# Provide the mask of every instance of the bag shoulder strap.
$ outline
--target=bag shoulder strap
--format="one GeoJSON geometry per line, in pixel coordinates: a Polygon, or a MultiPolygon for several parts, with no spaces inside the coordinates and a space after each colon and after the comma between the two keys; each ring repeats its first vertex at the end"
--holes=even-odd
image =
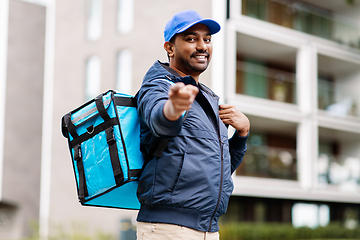
{"type": "MultiPolygon", "coordinates": [[[[168,144],[169,140],[158,137],[156,137],[156,139],[150,148],[146,158],[144,160],[144,165],[143,163],[142,172],[146,166],[154,156],[156,157],[160,157],[163,151],[164,151],[168,144]]],[[[166,81],[168,81],[174,84],[175,80],[175,79],[170,76],[172,75],[165,75],[166,81]]],[[[140,89],[135,95],[134,98],[137,99],[139,94],[140,89]]],[[[184,121],[186,117],[188,112],[186,110],[183,120],[184,121]]]]}

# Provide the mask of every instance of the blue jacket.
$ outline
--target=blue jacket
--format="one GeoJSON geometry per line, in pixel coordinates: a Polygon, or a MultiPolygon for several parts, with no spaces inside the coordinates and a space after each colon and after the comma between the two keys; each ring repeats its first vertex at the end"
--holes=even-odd
{"type": "Polygon", "coordinates": [[[160,157],[155,157],[146,165],[139,180],[138,195],[141,206],[137,220],[143,222],[164,223],[175,224],[206,232],[215,232],[219,230],[217,218],[226,212],[229,198],[233,190],[233,184],[231,175],[240,164],[246,150],[246,137],[241,137],[236,134],[228,140],[227,128],[219,118],[219,98],[208,88],[199,83],[199,93],[191,108],[186,115],[175,121],[168,121],[163,114],[163,107],[168,97],[168,90],[172,83],[178,81],[197,86],[195,80],[190,76],[181,78],[165,64],[157,61],[149,70],[145,76],[138,97],[138,111],[141,118],[141,150],[146,156],[155,137],[160,137],[168,140],[168,144],[160,157]]]}

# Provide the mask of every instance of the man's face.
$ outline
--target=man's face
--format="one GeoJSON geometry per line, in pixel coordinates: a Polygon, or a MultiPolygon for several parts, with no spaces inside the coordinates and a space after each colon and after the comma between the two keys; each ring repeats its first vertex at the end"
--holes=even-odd
{"type": "Polygon", "coordinates": [[[207,26],[202,24],[197,24],[184,32],[180,33],[175,36],[175,40],[173,44],[173,50],[172,67],[174,67],[182,72],[187,75],[198,75],[207,69],[210,62],[212,51],[211,35],[207,26]]]}

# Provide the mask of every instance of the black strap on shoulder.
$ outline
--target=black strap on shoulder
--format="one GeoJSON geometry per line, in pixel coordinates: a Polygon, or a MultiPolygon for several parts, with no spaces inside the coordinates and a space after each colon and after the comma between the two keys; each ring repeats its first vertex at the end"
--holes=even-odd
{"type": "MultiPolygon", "coordinates": [[[[144,158],[144,163],[142,168],[141,171],[142,172],[146,166],[154,156],[159,158],[167,146],[169,141],[169,140],[158,137],[156,137],[156,139],[152,145],[151,146],[145,159],[144,158]]],[[[165,76],[167,79],[175,83],[176,81],[176,77],[181,77],[178,73],[170,68],[166,65],[162,64],[163,67],[171,73],[171,74],[165,76]]],[[[188,112],[187,110],[183,118],[183,120],[184,122],[188,114],[188,112]]],[[[135,100],[136,99],[139,93],[138,91],[135,96],[135,100]]]]}
{"type": "Polygon", "coordinates": [[[135,98],[133,97],[125,97],[115,96],[115,104],[118,106],[135,107],[137,107],[137,102],[135,98]]]}
{"type": "Polygon", "coordinates": [[[79,181],[78,196],[80,201],[83,202],[85,201],[85,197],[89,196],[88,195],[88,191],[87,188],[85,175],[83,163],[82,159],[81,146],[80,144],[79,144],[74,147],[74,156],[73,156],[77,166],[79,177],[79,181]]]}
{"type": "Polygon", "coordinates": [[[160,157],[162,153],[165,149],[167,147],[168,143],[169,140],[158,137],[157,136],[154,142],[151,146],[147,155],[144,161],[143,168],[142,166],[141,172],[145,169],[146,165],[151,161],[154,156],[156,157],[160,157]]]}
{"type": "Polygon", "coordinates": [[[121,166],[119,160],[118,151],[114,134],[114,130],[113,127],[111,127],[105,130],[107,142],[109,147],[109,152],[112,166],[116,185],[121,185],[124,180],[124,178],[121,166]]]}
{"type": "Polygon", "coordinates": [[[164,139],[160,138],[159,137],[159,141],[157,146],[155,150],[152,155],[158,157],[160,157],[163,151],[164,151],[168,144],[169,140],[164,139]]]}
{"type": "Polygon", "coordinates": [[[142,170],[143,169],[130,169],[130,174],[129,178],[136,178],[140,177],[142,170]]]}

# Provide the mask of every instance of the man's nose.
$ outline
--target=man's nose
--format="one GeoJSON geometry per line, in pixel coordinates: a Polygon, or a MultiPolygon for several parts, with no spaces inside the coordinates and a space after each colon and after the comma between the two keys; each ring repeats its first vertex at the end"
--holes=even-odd
{"type": "Polygon", "coordinates": [[[207,45],[204,40],[199,40],[197,44],[197,50],[203,52],[205,52],[207,49],[207,45]]]}

